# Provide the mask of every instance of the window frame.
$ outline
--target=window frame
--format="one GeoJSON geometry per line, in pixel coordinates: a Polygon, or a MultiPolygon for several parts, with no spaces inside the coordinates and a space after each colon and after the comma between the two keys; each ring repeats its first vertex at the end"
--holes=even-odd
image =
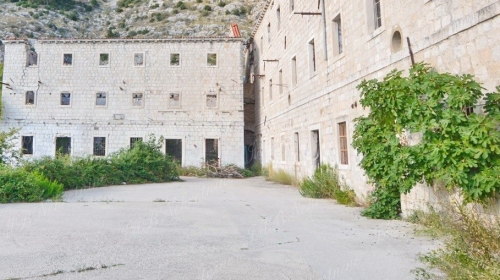
{"type": "Polygon", "coordinates": [[[313,38],[309,40],[308,45],[309,63],[309,67],[310,77],[312,77],[316,75],[317,73],[317,67],[316,52],[316,48],[315,39],[313,38]]]}
{"type": "Polygon", "coordinates": [[[109,68],[110,66],[111,61],[111,57],[110,53],[102,52],[104,53],[99,53],[98,56],[98,67],[103,68],[109,68]],[[108,56],[107,63],[108,64],[102,65],[101,62],[101,55],[106,55],[108,56]]]}
{"type": "Polygon", "coordinates": [[[93,150],[92,155],[96,157],[105,157],[107,154],[107,137],[103,136],[94,136],[93,139],[93,150]],[[96,154],[96,139],[99,138],[104,139],[104,153],[102,154],[96,154]]]}
{"type": "Polygon", "coordinates": [[[338,57],[343,55],[344,53],[344,33],[342,22],[342,17],[341,13],[340,13],[336,15],[332,21],[332,28],[333,32],[332,36],[334,52],[333,50],[334,56],[334,57],[338,57]]]}
{"type": "Polygon", "coordinates": [[[24,99],[24,105],[28,107],[35,107],[36,105],[36,92],[33,90],[29,90],[25,92],[24,99]],[[27,102],[28,98],[28,93],[31,92],[33,93],[33,103],[29,103],[27,102]]]}
{"type": "Polygon", "coordinates": [[[33,135],[27,134],[29,135],[23,135],[20,137],[21,145],[21,152],[23,156],[33,156],[34,154],[34,143],[35,139],[34,135],[33,135]],[[31,149],[31,153],[25,153],[24,145],[25,143],[25,138],[29,138],[31,139],[30,141],[31,149]]]}
{"type": "Polygon", "coordinates": [[[133,92],[131,96],[131,106],[134,108],[144,108],[145,104],[145,92],[133,92]],[[133,96],[137,94],[142,94],[142,103],[139,105],[134,105],[134,102],[135,96],[133,96]]]}
{"type": "Polygon", "coordinates": [[[72,105],[72,93],[69,91],[62,91],[61,93],[60,91],[59,106],[61,107],[68,108],[66,107],[71,107],[72,105]],[[69,94],[69,104],[65,105],[61,103],[63,103],[63,94],[69,94]]]}
{"type": "Polygon", "coordinates": [[[62,55],[62,67],[68,68],[72,68],[74,65],[74,54],[71,52],[63,52],[62,55]],[[71,55],[71,64],[65,64],[65,56],[67,55],[71,55]]]}
{"type": "Polygon", "coordinates": [[[182,56],[180,52],[173,52],[169,54],[169,66],[174,68],[178,68],[182,67],[182,56]],[[178,65],[173,65],[172,62],[172,55],[178,55],[178,65]]]}
{"type": "Polygon", "coordinates": [[[350,160],[349,159],[349,147],[348,134],[347,121],[342,121],[337,123],[338,137],[339,145],[338,143],[339,151],[339,164],[345,166],[349,165],[350,160]]]}
{"type": "Polygon", "coordinates": [[[182,107],[182,96],[181,92],[170,92],[169,91],[168,96],[167,108],[172,109],[181,109],[182,107]],[[171,96],[174,94],[178,94],[179,98],[178,104],[177,106],[173,106],[170,104],[171,96]]]}
{"type": "Polygon", "coordinates": [[[217,52],[207,52],[206,55],[206,67],[213,68],[215,68],[219,66],[219,57],[217,52]],[[209,62],[209,55],[215,55],[215,65],[210,65],[209,62]]]}
{"type": "Polygon", "coordinates": [[[94,107],[99,108],[107,108],[108,106],[108,96],[109,96],[107,92],[100,91],[95,93],[94,103],[94,107]],[[105,94],[105,105],[98,105],[97,102],[98,94],[105,94]]]}
{"type": "Polygon", "coordinates": [[[133,67],[142,68],[144,68],[146,65],[146,57],[145,52],[134,52],[133,55],[133,67]],[[136,58],[135,60],[137,54],[141,54],[142,56],[142,62],[144,62],[140,65],[136,65],[136,58]]]}

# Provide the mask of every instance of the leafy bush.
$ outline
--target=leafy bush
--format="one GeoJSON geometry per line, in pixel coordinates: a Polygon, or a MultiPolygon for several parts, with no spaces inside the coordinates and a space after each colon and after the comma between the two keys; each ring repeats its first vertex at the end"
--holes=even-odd
{"type": "Polygon", "coordinates": [[[4,168],[0,168],[0,203],[27,202],[35,202],[47,199],[56,199],[60,197],[63,191],[63,187],[62,184],[49,180],[42,174],[38,172],[31,173],[22,169],[4,168]]]}
{"type": "Polygon", "coordinates": [[[444,237],[444,245],[440,248],[419,257],[420,260],[429,267],[415,269],[414,272],[418,278],[425,279],[438,279],[445,278],[432,272],[437,269],[446,274],[447,279],[500,279],[500,217],[498,214],[490,219],[473,212],[468,208],[462,205],[456,210],[452,210],[449,208],[439,212],[432,211],[429,213],[417,212],[412,216],[412,221],[425,226],[425,233],[430,234],[435,237],[440,236],[444,237]]]}
{"type": "Polygon", "coordinates": [[[357,118],[353,139],[353,147],[363,155],[360,165],[375,188],[370,206],[363,214],[368,217],[387,219],[396,218],[400,210],[400,194],[409,192],[418,182],[432,185],[438,181],[450,189],[455,187],[459,188],[467,201],[479,201],[495,195],[500,189],[500,149],[499,112],[500,88],[494,93],[486,94],[485,107],[487,114],[474,114],[471,109],[483,95],[481,86],[469,75],[454,75],[447,73],[439,73],[424,64],[417,64],[410,69],[409,77],[403,77],[401,71],[393,71],[381,81],[374,80],[364,81],[357,87],[361,90],[361,106],[371,108],[368,116],[357,118]],[[407,135],[411,133],[418,133],[423,136],[421,142],[410,146],[407,135]]]}
{"type": "Polygon", "coordinates": [[[300,193],[304,196],[314,198],[334,198],[339,204],[354,206],[356,205],[355,198],[356,196],[353,190],[349,189],[345,183],[339,178],[338,171],[329,165],[322,164],[315,172],[312,178],[306,178],[300,185],[300,193]]]}
{"type": "Polygon", "coordinates": [[[161,139],[156,143],[153,137],[147,142],[136,142],[132,149],[123,149],[105,158],[100,158],[92,157],[71,159],[69,156],[54,158],[46,157],[41,159],[26,163],[23,168],[29,172],[38,172],[44,175],[51,180],[62,183],[65,189],[76,189],[88,187],[97,187],[120,184],[124,182],[134,184],[153,182],[165,182],[179,180],[179,175],[177,167],[173,160],[168,155],[164,155],[161,151],[161,139]]]}

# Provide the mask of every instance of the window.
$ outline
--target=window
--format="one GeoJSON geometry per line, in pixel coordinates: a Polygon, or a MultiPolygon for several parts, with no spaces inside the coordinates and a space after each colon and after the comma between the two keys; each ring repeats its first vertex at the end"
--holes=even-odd
{"type": "Polygon", "coordinates": [[[281,138],[281,153],[282,157],[281,159],[284,163],[286,160],[286,144],[284,135],[282,135],[281,138]]]}
{"type": "Polygon", "coordinates": [[[281,20],[280,10],[280,6],[279,5],[276,11],[277,19],[277,30],[280,30],[281,20]]]}
{"type": "Polygon", "coordinates": [[[38,61],[38,57],[37,53],[33,50],[28,50],[27,55],[27,67],[32,67],[37,66],[38,61]]]}
{"type": "Polygon", "coordinates": [[[73,64],[73,54],[69,53],[64,53],[63,56],[63,66],[72,66],[73,64]]]}
{"type": "Polygon", "coordinates": [[[271,160],[274,160],[274,137],[272,137],[271,140],[271,160]]]}
{"type": "Polygon", "coordinates": [[[309,42],[309,49],[310,67],[310,71],[311,75],[315,74],[316,70],[316,65],[315,50],[315,46],[314,39],[309,42]]]}
{"type": "Polygon", "coordinates": [[[171,108],[181,108],[181,97],[180,93],[171,93],[169,94],[168,107],[171,108]]]}
{"type": "Polygon", "coordinates": [[[376,29],[382,26],[382,20],[381,9],[380,0],[374,0],[374,20],[375,28],[373,29],[376,29]]]}
{"type": "Polygon", "coordinates": [[[263,36],[261,36],[260,45],[260,54],[262,55],[264,54],[264,50],[263,46],[264,40],[263,36]]]}
{"type": "Polygon", "coordinates": [[[284,36],[284,49],[288,48],[287,47],[287,38],[288,37],[284,36]]]}
{"type": "Polygon", "coordinates": [[[141,107],[145,104],[144,103],[143,93],[133,93],[132,96],[132,106],[137,107],[141,107]]]}
{"type": "Polygon", "coordinates": [[[139,67],[141,67],[145,65],[144,54],[145,53],[134,53],[134,66],[139,67]]]}
{"type": "Polygon", "coordinates": [[[265,89],[263,86],[261,89],[261,98],[262,106],[266,105],[265,104],[265,89]]]}
{"type": "Polygon", "coordinates": [[[269,23],[267,27],[268,42],[270,45],[271,41],[271,23],[269,23]]]}
{"type": "Polygon", "coordinates": [[[25,105],[34,105],[35,103],[35,95],[34,91],[27,91],[25,94],[25,105]]]}
{"type": "Polygon", "coordinates": [[[296,57],[293,57],[291,62],[292,70],[292,86],[296,86],[297,84],[297,64],[296,57]]]}
{"type": "Polygon", "coordinates": [[[61,93],[60,104],[62,106],[70,106],[71,104],[71,93],[66,92],[62,92],[64,93],[61,93]]]}
{"type": "Polygon", "coordinates": [[[205,161],[206,163],[215,164],[219,165],[219,143],[218,139],[205,139],[205,161]]]}
{"type": "Polygon", "coordinates": [[[165,147],[165,151],[167,155],[171,156],[173,158],[181,164],[182,164],[182,139],[166,139],[165,147]]]}
{"type": "Polygon", "coordinates": [[[290,1],[289,4],[290,12],[293,12],[295,7],[294,6],[294,0],[288,0],[290,1]]]}
{"type": "Polygon", "coordinates": [[[106,138],[104,137],[94,137],[93,140],[93,155],[96,156],[105,156],[106,154],[106,138]]]}
{"type": "Polygon", "coordinates": [[[210,91],[206,96],[206,107],[209,108],[217,108],[218,106],[218,102],[217,93],[213,92],[215,91],[210,91]]]}
{"type": "Polygon", "coordinates": [[[332,37],[334,41],[333,43],[334,49],[334,54],[338,55],[342,53],[343,51],[342,29],[341,15],[338,15],[333,21],[333,31],[334,33],[332,37]]]}
{"type": "Polygon", "coordinates": [[[170,56],[170,66],[180,66],[180,54],[178,53],[171,53],[170,56]]]}
{"type": "Polygon", "coordinates": [[[295,154],[295,158],[296,162],[300,162],[300,148],[299,137],[299,133],[297,132],[295,133],[294,134],[294,140],[295,154]]]}
{"type": "Polygon", "coordinates": [[[71,137],[56,137],[56,156],[65,155],[70,155],[71,153],[71,137]]]}
{"type": "Polygon", "coordinates": [[[107,94],[103,92],[100,92],[96,93],[95,105],[98,106],[102,107],[107,105],[107,94]]]}
{"type": "Polygon", "coordinates": [[[33,140],[34,136],[22,136],[22,144],[21,142],[22,149],[22,153],[25,155],[33,155],[33,140]]]}
{"type": "Polygon", "coordinates": [[[131,137],[130,140],[130,148],[132,149],[137,142],[142,142],[143,140],[143,138],[141,137],[131,137]]]}
{"type": "Polygon", "coordinates": [[[215,53],[208,53],[207,56],[207,66],[212,67],[218,66],[217,65],[217,54],[215,53]]]}
{"type": "Polygon", "coordinates": [[[281,68],[279,71],[279,80],[278,82],[279,92],[281,96],[283,93],[283,72],[281,68]]]}
{"type": "Polygon", "coordinates": [[[338,124],[339,136],[340,159],[340,163],[346,166],[349,162],[348,161],[348,150],[347,137],[347,133],[346,122],[342,122],[338,124]]]}
{"type": "Polygon", "coordinates": [[[320,168],[321,160],[320,140],[319,130],[312,130],[311,132],[311,136],[312,160],[316,169],[320,168]]]}
{"type": "Polygon", "coordinates": [[[269,97],[272,102],[273,99],[272,84],[272,79],[270,79],[269,82],[269,97]]]}
{"type": "Polygon", "coordinates": [[[110,59],[109,57],[109,53],[100,53],[99,56],[99,66],[105,67],[103,66],[109,66],[110,59]]]}

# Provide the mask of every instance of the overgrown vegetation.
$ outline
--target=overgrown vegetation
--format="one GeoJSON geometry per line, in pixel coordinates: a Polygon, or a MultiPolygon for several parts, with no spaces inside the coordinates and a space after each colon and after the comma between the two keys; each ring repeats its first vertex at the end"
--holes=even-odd
{"type": "Polygon", "coordinates": [[[28,172],[22,169],[18,169],[3,167],[0,170],[0,203],[27,202],[35,202],[47,199],[58,199],[61,195],[63,191],[63,187],[60,183],[49,180],[42,174],[38,172],[28,172]]]}
{"type": "Polygon", "coordinates": [[[46,157],[41,159],[26,163],[23,167],[27,172],[37,172],[42,174],[51,180],[62,183],[65,189],[76,189],[90,187],[98,187],[125,183],[130,184],[136,184],[153,182],[155,183],[179,180],[179,175],[177,166],[171,158],[161,152],[161,138],[157,141],[153,136],[148,142],[136,142],[132,149],[124,148],[117,152],[105,158],[90,157],[73,159],[67,156],[63,156],[55,158],[46,157]]]}
{"type": "Polygon", "coordinates": [[[358,205],[355,200],[356,195],[353,190],[349,188],[343,179],[339,175],[337,169],[325,164],[323,164],[317,169],[312,177],[304,179],[300,185],[300,193],[304,196],[314,198],[331,198],[336,200],[340,204],[352,206],[358,205]]]}
{"type": "Polygon", "coordinates": [[[414,272],[419,279],[479,279],[500,279],[500,216],[497,215],[490,219],[483,215],[478,214],[465,206],[459,205],[454,209],[446,208],[440,212],[432,211],[428,213],[420,212],[415,212],[409,220],[425,226],[424,233],[429,234],[434,237],[439,236],[444,238],[444,244],[441,248],[419,257],[420,261],[427,265],[427,267],[415,269],[414,272]],[[447,276],[435,274],[436,268],[447,276]]]}
{"type": "MultiPolygon", "coordinates": [[[[1,120],[2,112],[2,102],[1,104],[2,90],[3,86],[4,85],[0,84],[0,118],[1,120]]],[[[0,62],[0,82],[3,82],[3,76],[4,64],[0,62]]]]}
{"type": "Polygon", "coordinates": [[[403,77],[401,71],[393,71],[381,81],[373,80],[362,82],[358,87],[361,91],[361,106],[371,109],[369,115],[356,119],[353,145],[363,156],[360,164],[375,189],[372,195],[372,203],[363,213],[367,217],[387,219],[397,218],[400,211],[400,194],[409,192],[417,182],[431,184],[438,182],[448,188],[458,187],[466,201],[480,201],[492,196],[500,190],[500,133],[498,129],[500,122],[500,87],[496,92],[487,94],[485,98],[485,114],[472,113],[471,109],[483,95],[481,86],[469,75],[454,75],[447,73],[439,73],[424,64],[418,64],[411,68],[408,77],[403,77]],[[421,135],[421,142],[410,144],[407,139],[413,135],[421,135]]]}
{"type": "Polygon", "coordinates": [[[281,184],[288,185],[292,185],[296,186],[300,183],[294,177],[285,171],[281,169],[275,170],[272,165],[273,164],[268,164],[262,171],[263,175],[265,176],[266,180],[281,184]]]}
{"type": "Polygon", "coordinates": [[[92,8],[97,6],[100,4],[95,0],[91,1],[90,5],[86,4],[87,3],[80,2],[73,0],[10,0],[10,2],[17,3],[17,5],[26,8],[32,8],[37,9],[42,7],[48,9],[58,11],[71,11],[79,6],[88,11],[92,10],[92,8]]]}

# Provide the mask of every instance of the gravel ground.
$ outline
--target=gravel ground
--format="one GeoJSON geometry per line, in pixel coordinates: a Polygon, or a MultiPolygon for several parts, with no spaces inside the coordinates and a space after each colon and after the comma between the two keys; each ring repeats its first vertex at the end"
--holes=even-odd
{"type": "Polygon", "coordinates": [[[184,178],[185,182],[139,185],[126,185],[65,192],[64,202],[48,203],[0,205],[0,279],[257,279],[415,279],[410,270],[420,266],[415,256],[436,247],[437,242],[413,235],[413,226],[405,222],[370,220],[359,215],[361,209],[344,207],[330,200],[318,200],[301,197],[296,188],[267,182],[261,178],[239,180],[184,178]]]}

